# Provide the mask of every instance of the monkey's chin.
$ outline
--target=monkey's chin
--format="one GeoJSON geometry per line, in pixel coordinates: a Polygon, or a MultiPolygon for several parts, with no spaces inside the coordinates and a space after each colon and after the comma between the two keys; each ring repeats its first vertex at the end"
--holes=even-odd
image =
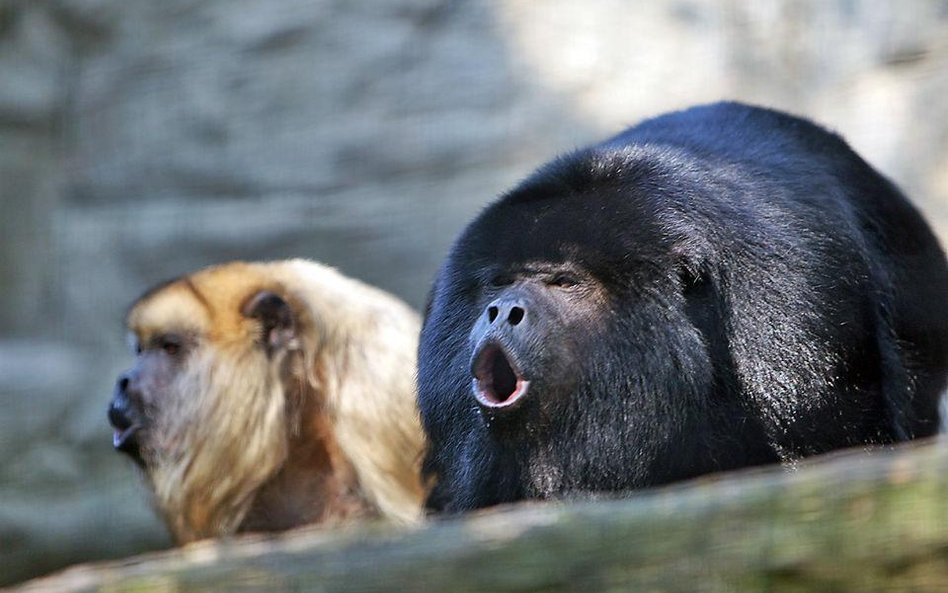
{"type": "Polygon", "coordinates": [[[113,435],[113,446],[116,450],[128,455],[139,465],[144,467],[144,463],[140,451],[139,441],[137,435],[141,427],[137,424],[124,429],[115,429],[113,435]]]}

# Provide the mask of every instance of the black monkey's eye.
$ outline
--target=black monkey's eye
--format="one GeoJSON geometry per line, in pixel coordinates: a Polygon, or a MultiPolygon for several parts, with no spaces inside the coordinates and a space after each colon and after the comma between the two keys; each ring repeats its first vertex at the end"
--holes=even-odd
{"type": "Polygon", "coordinates": [[[491,287],[499,287],[508,286],[513,284],[514,280],[513,276],[508,274],[498,274],[491,277],[489,282],[491,287]]]}
{"type": "Polygon", "coordinates": [[[576,286],[580,283],[580,279],[576,276],[570,273],[560,272],[552,276],[547,283],[548,285],[560,288],[568,288],[576,286]]]}
{"type": "Polygon", "coordinates": [[[709,279],[705,273],[685,267],[680,267],[678,271],[679,281],[683,291],[686,295],[701,289],[706,285],[709,279]]]}

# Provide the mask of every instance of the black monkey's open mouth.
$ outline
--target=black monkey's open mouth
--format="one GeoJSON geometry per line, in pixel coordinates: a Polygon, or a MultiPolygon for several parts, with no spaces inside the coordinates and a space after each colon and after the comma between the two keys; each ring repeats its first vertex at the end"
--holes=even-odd
{"type": "Polygon", "coordinates": [[[483,347],[474,359],[473,370],[474,375],[473,390],[476,399],[482,406],[494,409],[507,408],[518,402],[527,393],[529,382],[517,370],[515,365],[501,347],[495,343],[490,343],[483,347]]]}

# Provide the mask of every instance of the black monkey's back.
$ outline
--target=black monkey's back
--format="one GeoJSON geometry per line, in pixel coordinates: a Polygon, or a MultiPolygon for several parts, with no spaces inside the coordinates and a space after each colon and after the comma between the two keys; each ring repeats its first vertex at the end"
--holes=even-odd
{"type": "MultiPolygon", "coordinates": [[[[743,175],[754,174],[778,179],[789,191],[785,194],[791,201],[812,200],[818,211],[824,207],[829,215],[841,204],[843,212],[832,222],[847,221],[853,228],[837,230],[863,242],[869,264],[879,283],[879,322],[885,325],[880,334],[883,364],[890,372],[883,378],[893,414],[901,417],[895,430],[903,438],[932,435],[937,429],[938,397],[945,392],[948,372],[948,263],[936,237],[917,210],[898,188],[863,160],[841,137],[808,120],[777,111],[734,102],[721,102],[666,114],[645,121],[607,141],[601,146],[622,151],[625,147],[649,145],[674,147],[705,162],[738,167],[743,175]],[[905,383],[916,385],[916,395],[906,399],[905,383]]],[[[777,192],[769,198],[780,200],[777,192]]]]}

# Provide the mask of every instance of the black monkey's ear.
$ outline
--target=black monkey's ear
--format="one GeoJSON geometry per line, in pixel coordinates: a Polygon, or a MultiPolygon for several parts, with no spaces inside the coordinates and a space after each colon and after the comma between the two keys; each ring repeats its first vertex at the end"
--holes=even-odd
{"type": "Polygon", "coordinates": [[[282,297],[270,291],[265,290],[257,293],[245,302],[242,312],[245,317],[258,320],[261,325],[261,341],[270,356],[278,350],[289,347],[296,343],[296,326],[290,306],[282,297]]]}
{"type": "Polygon", "coordinates": [[[675,259],[678,278],[682,291],[686,294],[705,287],[709,281],[709,270],[706,257],[707,249],[703,242],[698,239],[677,244],[671,251],[675,259]]]}
{"type": "Polygon", "coordinates": [[[705,278],[701,269],[686,262],[680,262],[677,269],[680,284],[684,292],[687,293],[701,286],[705,278]]]}

